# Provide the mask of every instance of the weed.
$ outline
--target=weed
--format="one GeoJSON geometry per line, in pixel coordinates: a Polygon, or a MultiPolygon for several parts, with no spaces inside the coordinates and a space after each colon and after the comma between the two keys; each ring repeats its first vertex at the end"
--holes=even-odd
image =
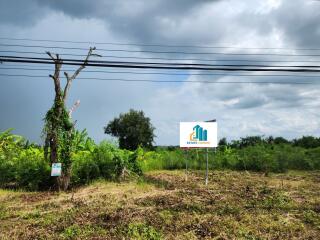
{"type": "Polygon", "coordinates": [[[219,209],[218,212],[221,215],[239,215],[241,210],[240,209],[238,206],[233,206],[228,203],[226,203],[223,208],[219,209]]]}
{"type": "Polygon", "coordinates": [[[5,206],[1,204],[0,207],[0,220],[5,218],[7,215],[7,211],[5,206]]]}
{"type": "Polygon", "coordinates": [[[304,212],[304,220],[305,222],[314,226],[319,229],[320,229],[320,214],[315,212],[311,210],[307,210],[309,211],[304,212]]]}
{"type": "Polygon", "coordinates": [[[141,240],[158,240],[162,239],[162,234],[158,232],[155,228],[144,223],[129,223],[127,233],[130,238],[130,239],[141,240]]]}
{"type": "Polygon", "coordinates": [[[91,225],[86,225],[82,226],[75,224],[68,227],[61,233],[61,237],[64,239],[81,239],[90,236],[96,236],[94,235],[102,236],[106,234],[107,232],[103,229],[99,227],[95,227],[91,225]]]}
{"type": "Polygon", "coordinates": [[[174,216],[172,212],[168,210],[164,210],[159,213],[159,214],[161,218],[164,222],[164,223],[168,225],[171,224],[172,221],[174,216]]]}
{"type": "Polygon", "coordinates": [[[270,210],[271,209],[289,209],[292,204],[292,199],[288,196],[281,192],[276,192],[272,194],[267,196],[262,202],[262,207],[270,210]]]}

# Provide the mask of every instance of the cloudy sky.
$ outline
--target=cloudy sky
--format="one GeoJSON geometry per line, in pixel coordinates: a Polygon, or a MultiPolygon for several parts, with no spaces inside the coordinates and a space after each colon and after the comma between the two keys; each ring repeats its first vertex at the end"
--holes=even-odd
{"type": "MultiPolygon", "coordinates": [[[[201,59],[213,60],[217,59],[267,61],[302,61],[316,61],[320,57],[307,55],[320,55],[320,11],[320,2],[311,0],[242,0],[120,0],[116,1],[100,0],[91,1],[87,0],[0,0],[0,55],[40,56],[47,48],[26,48],[18,45],[88,48],[96,43],[135,43],[139,45],[120,45],[96,44],[96,52],[103,55],[103,60],[116,60],[109,56],[150,58],[201,59]],[[9,40],[4,38],[42,39],[88,42],[92,43],[44,42],[9,40]],[[147,51],[199,52],[208,54],[200,55],[172,53],[160,54],[147,51]],[[215,52],[234,53],[264,54],[260,55],[230,55],[225,57],[211,54],[215,52]],[[221,46],[233,48],[198,48],[194,46],[221,46]],[[172,47],[150,46],[144,44],[169,45],[172,47]],[[113,51],[120,49],[128,50],[132,52],[113,51]],[[282,55],[265,55],[265,53],[278,54],[282,55]],[[34,52],[39,53],[18,53],[14,52],[34,52]]],[[[79,129],[86,129],[97,142],[109,137],[103,133],[103,126],[115,117],[131,108],[144,111],[151,120],[156,129],[156,145],[179,144],[179,121],[196,121],[216,118],[219,126],[219,138],[226,137],[230,140],[248,135],[269,135],[293,138],[305,135],[320,136],[320,85],[239,84],[224,84],[220,82],[237,81],[266,81],[277,82],[318,81],[316,77],[234,76],[240,73],[213,75],[190,75],[197,72],[170,72],[183,75],[138,74],[142,72],[160,72],[153,70],[133,70],[103,69],[104,73],[100,73],[88,68],[79,77],[110,79],[111,78],[192,81],[199,81],[195,83],[156,83],[104,81],[76,79],[71,89],[68,104],[70,108],[78,98],[82,103],[73,115],[79,129]],[[200,81],[214,81],[216,84],[205,84],[200,81]],[[110,73],[110,71],[124,71],[124,73],[110,73]]],[[[34,141],[40,142],[43,117],[53,102],[53,82],[47,75],[52,72],[52,66],[19,65],[12,63],[3,63],[0,67],[0,131],[14,127],[14,132],[25,136],[34,141]],[[21,77],[4,76],[5,74],[37,75],[45,77],[21,77]]],[[[62,54],[86,54],[85,50],[55,49],[50,50],[62,54]]],[[[269,62],[269,64],[291,64],[286,62],[279,63],[269,62]]],[[[192,60],[180,60],[192,63],[198,61],[192,60]]],[[[70,66],[64,70],[73,70],[70,66]]]]}

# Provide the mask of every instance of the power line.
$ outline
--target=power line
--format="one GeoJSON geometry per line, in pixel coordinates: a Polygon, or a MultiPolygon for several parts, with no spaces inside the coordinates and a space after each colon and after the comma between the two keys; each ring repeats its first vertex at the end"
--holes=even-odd
{"type": "MultiPolygon", "coordinates": [[[[145,65],[155,65],[176,66],[188,66],[209,67],[256,67],[263,68],[261,67],[268,68],[274,67],[279,68],[320,68],[320,65],[274,65],[242,64],[209,64],[187,63],[174,63],[152,62],[143,62],[121,61],[114,61],[94,60],[90,60],[89,63],[113,64],[124,64],[145,65]]],[[[3,59],[15,59],[34,60],[49,61],[53,61],[49,58],[25,57],[17,56],[0,56],[0,60],[3,59]]],[[[62,59],[64,63],[69,62],[83,63],[83,60],[77,59],[62,59]]]]}
{"type": "Polygon", "coordinates": [[[275,47],[248,47],[226,46],[211,46],[189,45],[184,45],[178,44],[180,45],[158,44],[136,43],[124,43],[106,42],[84,41],[79,41],[57,40],[40,39],[24,38],[18,38],[0,37],[0,39],[5,40],[24,41],[39,42],[62,43],[82,44],[105,45],[126,46],[155,47],[178,48],[192,48],[215,49],[234,49],[257,50],[287,50],[310,51],[316,51],[320,50],[320,48],[297,48],[275,47]]]}
{"type": "MultiPolygon", "coordinates": [[[[102,64],[100,63],[92,63],[90,62],[85,65],[87,66],[102,67],[125,68],[149,69],[157,69],[180,70],[196,70],[219,71],[236,71],[259,72],[311,72],[315,73],[320,71],[319,69],[299,68],[290,68],[292,69],[284,68],[279,69],[275,68],[242,68],[236,67],[232,68],[228,67],[212,67],[190,66],[185,65],[177,66],[167,66],[151,65],[153,66],[136,63],[138,64],[115,63],[102,64]]],[[[0,62],[6,62],[25,63],[48,64],[54,64],[54,62],[50,61],[37,60],[19,59],[12,59],[4,58],[0,57],[0,62]]],[[[83,63],[71,62],[65,62],[62,64],[66,65],[77,66],[81,66],[83,63]]]]}
{"type": "MultiPolygon", "coordinates": [[[[4,50],[0,50],[1,53],[12,53],[27,54],[43,55],[46,55],[46,53],[44,52],[26,51],[20,51],[4,50]]],[[[62,54],[58,54],[60,55],[69,56],[84,57],[87,55],[83,54],[77,54],[66,53],[62,54]]]]}
{"type": "MultiPolygon", "coordinates": [[[[193,55],[217,55],[238,56],[275,56],[296,57],[320,57],[320,54],[293,54],[271,53],[236,53],[214,52],[196,52],[174,51],[161,51],[141,50],[137,50],[117,49],[97,49],[98,51],[107,52],[115,52],[136,53],[142,53],[163,54],[172,54],[193,55]]],[[[71,47],[48,46],[40,45],[35,45],[13,44],[4,44],[0,43],[0,46],[11,47],[37,48],[52,49],[74,50],[88,50],[87,48],[71,47]]]]}
{"type": "MultiPolygon", "coordinates": [[[[317,60],[272,60],[250,59],[213,59],[191,58],[175,58],[153,57],[142,57],[126,56],[104,55],[100,56],[103,58],[130,59],[149,60],[156,60],[177,61],[189,61],[210,62],[263,62],[278,63],[282,62],[283,63],[298,63],[307,62],[305,63],[314,62],[320,62],[317,60]]],[[[12,53],[25,54],[46,55],[46,52],[24,51],[2,50],[0,50],[1,53],[12,53]]],[[[84,54],[80,54],[64,53],[58,55],[63,56],[85,57],[87,56],[84,54]]]]}
{"type": "MultiPolygon", "coordinates": [[[[248,77],[291,77],[298,78],[296,77],[307,78],[320,78],[320,75],[298,75],[278,74],[265,74],[261,75],[260,73],[259,75],[253,74],[240,74],[218,73],[191,73],[189,72],[185,73],[181,73],[159,72],[144,72],[122,71],[109,71],[91,70],[87,70],[85,69],[81,72],[86,73],[99,73],[120,74],[124,74],[145,75],[156,75],[189,76],[227,76],[248,77]]],[[[53,69],[45,68],[36,68],[14,67],[4,67],[0,66],[0,69],[9,70],[13,70],[34,71],[53,71],[53,69]]],[[[60,71],[74,71],[74,69],[63,69],[60,71]]]]}
{"type": "MultiPolygon", "coordinates": [[[[320,72],[320,70],[318,69],[299,68],[291,69],[283,68],[279,69],[275,68],[242,68],[236,67],[232,68],[228,67],[207,67],[197,66],[190,64],[183,64],[179,66],[174,66],[171,64],[167,64],[167,66],[163,66],[155,65],[150,66],[150,63],[147,63],[148,65],[141,63],[137,63],[131,64],[119,62],[120,63],[107,63],[109,64],[93,63],[90,62],[86,64],[86,66],[103,67],[126,68],[149,69],[169,69],[180,70],[178,69],[185,70],[196,70],[219,71],[237,71],[260,72],[316,72],[320,72]]],[[[55,64],[51,61],[40,60],[18,59],[11,59],[0,57],[0,62],[8,62],[23,63],[46,64],[55,64]]],[[[66,65],[81,66],[83,63],[71,62],[65,62],[62,64],[66,65]]]]}
{"type": "MultiPolygon", "coordinates": [[[[271,84],[292,85],[305,85],[318,84],[320,83],[312,82],[281,82],[257,81],[227,81],[221,82],[213,81],[209,81],[187,80],[182,81],[174,80],[163,80],[141,79],[133,79],[111,78],[95,78],[81,77],[76,78],[78,79],[89,80],[108,81],[112,81],[133,82],[144,82],[165,83],[194,83],[215,84],[271,84]]],[[[21,77],[40,78],[47,78],[48,76],[33,75],[15,74],[0,74],[0,76],[13,77],[21,77]]]]}

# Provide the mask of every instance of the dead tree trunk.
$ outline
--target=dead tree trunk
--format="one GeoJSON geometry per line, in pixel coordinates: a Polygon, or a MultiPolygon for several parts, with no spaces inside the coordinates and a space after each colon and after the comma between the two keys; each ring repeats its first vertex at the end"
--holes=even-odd
{"type": "Polygon", "coordinates": [[[90,49],[85,59],[79,68],[74,72],[72,76],[65,72],[64,73],[67,81],[63,91],[61,87],[60,73],[63,61],[58,54],[52,54],[48,51],[47,53],[53,61],[55,65],[54,75],[48,75],[54,80],[55,94],[53,107],[48,111],[46,116],[45,137],[45,146],[44,150],[45,158],[48,159],[48,153],[50,150],[50,164],[60,162],[62,162],[62,172],[61,176],[56,178],[54,189],[59,189],[66,190],[69,186],[71,171],[71,161],[70,157],[72,149],[72,131],[74,131],[74,124],[71,123],[71,120],[65,108],[67,98],[72,82],[86,66],[91,56],[100,56],[92,53],[96,48],[90,48],[90,49]],[[68,141],[61,142],[66,139],[68,141]],[[63,144],[68,146],[60,146],[63,144]],[[66,158],[68,159],[61,159],[66,158]]]}

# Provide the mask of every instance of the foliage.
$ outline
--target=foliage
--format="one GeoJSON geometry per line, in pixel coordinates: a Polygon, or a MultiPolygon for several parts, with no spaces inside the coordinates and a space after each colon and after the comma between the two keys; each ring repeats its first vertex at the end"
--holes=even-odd
{"type": "Polygon", "coordinates": [[[137,111],[130,109],[129,113],[122,114],[117,118],[109,122],[105,128],[105,133],[119,138],[119,144],[120,148],[124,149],[133,150],[137,149],[139,146],[147,148],[151,148],[153,143],[154,135],[154,128],[150,122],[150,118],[146,117],[145,116],[143,111],[137,111]]]}
{"type": "Polygon", "coordinates": [[[312,210],[307,210],[304,214],[304,220],[305,222],[310,224],[316,227],[320,230],[320,214],[315,212],[312,210]]]}
{"type": "Polygon", "coordinates": [[[93,160],[92,155],[90,152],[86,151],[82,151],[75,154],[73,154],[72,161],[73,162],[72,166],[72,170],[71,181],[73,185],[78,185],[85,184],[90,182],[94,179],[96,179],[100,177],[100,170],[98,164],[93,160]]]}
{"type": "MultiPolygon", "coordinates": [[[[71,166],[71,186],[77,186],[88,183],[99,178],[115,180],[129,174],[135,176],[151,170],[157,170],[166,169],[170,170],[177,169],[191,169],[204,170],[206,166],[206,151],[197,149],[185,151],[175,147],[158,147],[150,150],[139,147],[134,151],[122,149],[111,143],[104,141],[97,145],[88,136],[86,130],[80,131],[75,130],[71,150],[70,162],[71,166]]],[[[221,143],[216,151],[209,150],[209,169],[226,169],[255,171],[267,173],[272,172],[285,172],[290,169],[297,170],[320,170],[320,147],[315,148],[301,147],[291,143],[287,143],[282,139],[270,138],[245,138],[235,145],[230,144],[225,141],[221,143]]],[[[26,142],[23,137],[12,134],[10,129],[0,134],[0,187],[15,188],[23,188],[31,190],[39,190],[52,188],[54,178],[50,177],[50,162],[43,157],[44,150],[35,144],[26,142]]]]}
{"type": "Polygon", "coordinates": [[[320,138],[316,138],[312,136],[303,136],[302,138],[293,140],[293,145],[296,146],[306,148],[313,148],[320,147],[320,138]]]}
{"type": "Polygon", "coordinates": [[[84,131],[75,130],[74,133],[72,140],[72,152],[85,151],[93,152],[95,148],[95,142],[89,137],[86,129],[82,130],[84,131]]]}
{"type": "MultiPolygon", "coordinates": [[[[95,179],[100,178],[115,180],[119,178],[125,171],[129,173],[141,175],[142,171],[137,162],[136,154],[127,150],[123,150],[107,142],[101,142],[98,146],[91,139],[87,137],[86,131],[79,132],[75,131],[75,138],[76,143],[72,145],[73,152],[70,160],[71,166],[71,184],[74,186],[88,183],[95,179]]],[[[7,131],[2,134],[2,147],[0,150],[0,187],[23,188],[31,190],[38,190],[52,188],[54,178],[50,177],[50,171],[51,167],[49,161],[43,157],[44,153],[43,149],[36,147],[32,144],[27,146],[19,141],[14,140],[23,138],[13,135],[7,131]]]]}
{"type": "Polygon", "coordinates": [[[22,151],[16,163],[15,168],[15,179],[18,186],[22,186],[27,189],[32,190],[37,190],[44,189],[48,187],[50,182],[51,182],[50,177],[50,167],[47,160],[43,159],[43,151],[38,149],[29,149],[22,151]]]}
{"type": "MultiPolygon", "coordinates": [[[[267,173],[272,172],[284,172],[290,169],[299,170],[320,170],[320,148],[307,149],[293,146],[290,144],[257,144],[239,148],[235,148],[230,145],[221,145],[216,152],[211,150],[209,152],[209,169],[221,169],[244,170],[259,171],[267,173]]],[[[155,151],[145,151],[140,149],[138,161],[144,171],[164,169],[184,169],[187,163],[188,169],[205,169],[206,165],[206,154],[204,150],[195,149],[184,152],[179,149],[171,151],[160,148],[155,151]]]]}
{"type": "Polygon", "coordinates": [[[62,97],[62,93],[59,99],[59,97],[55,99],[53,106],[47,113],[44,120],[45,122],[43,132],[44,137],[45,135],[45,158],[48,159],[48,151],[50,151],[50,162],[61,162],[63,165],[63,170],[66,174],[71,165],[71,159],[72,145],[75,134],[73,124],[65,107],[62,97]]]}
{"type": "Polygon", "coordinates": [[[162,239],[162,235],[154,228],[144,223],[131,223],[128,225],[128,229],[127,233],[129,238],[130,236],[130,239],[143,240],[158,240],[162,239]]]}
{"type": "Polygon", "coordinates": [[[95,179],[101,178],[113,180],[119,179],[125,170],[131,173],[141,175],[142,171],[140,167],[137,162],[137,158],[135,153],[125,150],[120,149],[106,141],[99,143],[92,152],[88,151],[81,151],[73,155],[72,160],[72,184],[77,185],[88,183],[95,179]]]}

